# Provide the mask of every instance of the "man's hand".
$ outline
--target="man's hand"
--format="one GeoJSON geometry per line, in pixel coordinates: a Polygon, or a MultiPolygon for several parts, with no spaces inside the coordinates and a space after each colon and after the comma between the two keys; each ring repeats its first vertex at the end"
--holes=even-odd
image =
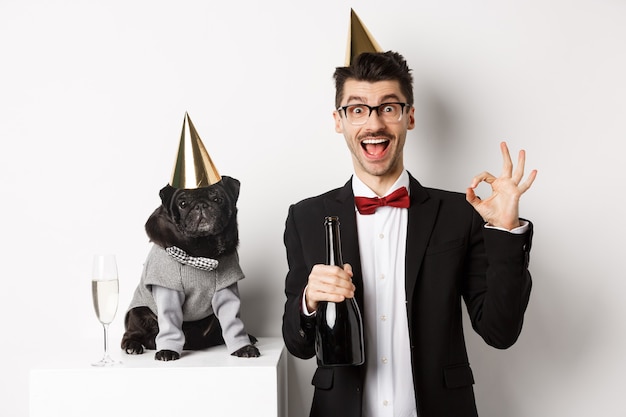
{"type": "Polygon", "coordinates": [[[525,181],[521,183],[524,174],[525,156],[525,150],[520,150],[517,167],[513,170],[513,165],[508,148],[504,141],[500,145],[503,159],[503,168],[501,176],[497,178],[486,171],[474,177],[466,193],[466,199],[490,226],[498,227],[511,230],[519,226],[519,202],[521,195],[529,189],[536,177],[537,171],[533,170],[525,181]],[[474,190],[483,181],[491,185],[492,189],[492,195],[483,201],[475,194],[474,190]]]}
{"type": "Polygon", "coordinates": [[[343,269],[337,266],[324,265],[318,264],[313,267],[309,276],[306,290],[304,295],[307,308],[309,313],[313,313],[317,308],[318,302],[322,301],[341,302],[346,298],[350,298],[354,297],[355,288],[352,282],[352,268],[350,264],[345,264],[343,269]]]}

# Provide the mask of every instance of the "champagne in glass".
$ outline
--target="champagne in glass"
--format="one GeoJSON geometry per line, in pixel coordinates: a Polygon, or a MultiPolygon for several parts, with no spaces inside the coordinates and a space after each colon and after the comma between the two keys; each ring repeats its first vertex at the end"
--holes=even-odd
{"type": "Polygon", "coordinates": [[[109,345],[108,331],[108,327],[114,318],[118,307],[119,285],[115,255],[94,255],[93,259],[92,280],[92,293],[94,309],[98,320],[102,323],[104,331],[104,354],[101,360],[91,365],[94,366],[108,366],[120,363],[110,357],[108,349],[109,345]]]}

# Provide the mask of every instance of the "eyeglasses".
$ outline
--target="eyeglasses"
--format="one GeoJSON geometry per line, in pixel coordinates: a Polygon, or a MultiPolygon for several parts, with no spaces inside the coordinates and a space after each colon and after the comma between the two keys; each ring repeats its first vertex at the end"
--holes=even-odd
{"type": "Polygon", "coordinates": [[[396,123],[400,121],[404,112],[404,107],[410,107],[409,103],[391,102],[389,103],[383,103],[377,106],[371,106],[364,104],[356,104],[338,107],[337,111],[343,110],[346,119],[353,125],[362,125],[366,123],[371,115],[372,111],[376,111],[377,115],[384,121],[388,123],[396,123]]]}

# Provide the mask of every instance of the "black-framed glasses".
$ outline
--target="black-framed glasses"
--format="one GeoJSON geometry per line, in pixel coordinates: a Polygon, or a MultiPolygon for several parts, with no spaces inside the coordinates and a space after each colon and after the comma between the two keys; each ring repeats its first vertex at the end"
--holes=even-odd
{"type": "Polygon", "coordinates": [[[404,112],[404,107],[410,107],[409,103],[393,102],[388,103],[382,103],[377,106],[371,106],[364,104],[353,104],[339,107],[336,111],[343,111],[346,118],[352,125],[362,125],[367,122],[373,111],[376,111],[377,115],[383,120],[388,123],[396,123],[400,121],[404,112]]]}

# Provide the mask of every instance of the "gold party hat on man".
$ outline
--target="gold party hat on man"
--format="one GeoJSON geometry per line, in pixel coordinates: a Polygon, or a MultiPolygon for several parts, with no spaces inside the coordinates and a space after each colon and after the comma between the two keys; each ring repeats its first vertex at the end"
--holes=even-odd
{"type": "Polygon", "coordinates": [[[209,186],[220,181],[221,177],[211,159],[188,114],[185,113],[179,147],[170,183],[171,187],[182,189],[195,189],[209,186]]]}
{"type": "Polygon", "coordinates": [[[383,50],[362,22],[353,9],[351,9],[350,28],[348,36],[348,44],[346,54],[346,59],[345,66],[350,66],[355,57],[364,52],[383,52],[383,50]]]}

